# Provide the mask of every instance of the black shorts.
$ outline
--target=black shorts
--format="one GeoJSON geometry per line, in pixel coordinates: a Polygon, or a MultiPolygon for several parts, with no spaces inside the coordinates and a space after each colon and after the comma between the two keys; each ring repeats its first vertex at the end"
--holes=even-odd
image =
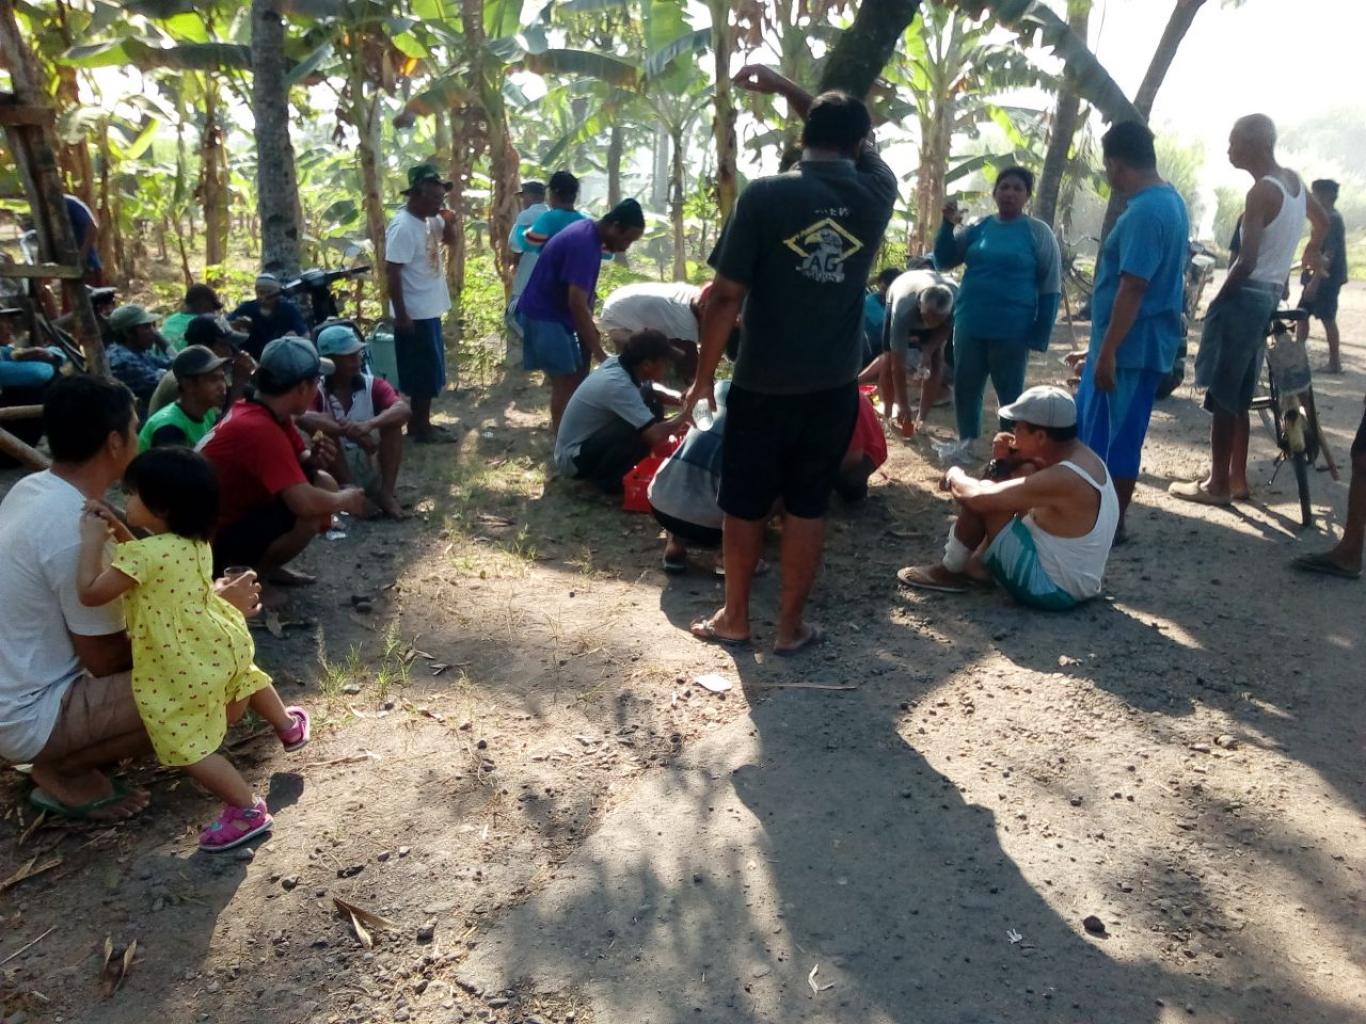
{"type": "Polygon", "coordinates": [[[854,431],[860,398],[856,382],[851,382],[828,390],[802,395],[768,395],[749,391],[733,384],[729,390],[719,504],[727,514],[750,521],[762,520],[771,514],[776,501],[781,498],[786,512],[801,518],[819,518],[825,515],[831,490],[854,431]]]}
{"type": "Polygon", "coordinates": [[[212,546],[215,577],[221,574],[229,566],[258,566],[267,549],[277,540],[294,529],[297,518],[280,497],[216,532],[212,546]]]}
{"type": "Polygon", "coordinates": [[[1306,311],[1312,317],[1324,322],[1334,322],[1337,317],[1341,284],[1323,282],[1320,286],[1315,296],[1311,299],[1301,298],[1299,308],[1306,311]]]}
{"type": "Polygon", "coordinates": [[[668,515],[653,507],[652,512],[659,525],[684,543],[707,548],[720,548],[723,538],[723,533],[721,529],[694,524],[668,515]]]}

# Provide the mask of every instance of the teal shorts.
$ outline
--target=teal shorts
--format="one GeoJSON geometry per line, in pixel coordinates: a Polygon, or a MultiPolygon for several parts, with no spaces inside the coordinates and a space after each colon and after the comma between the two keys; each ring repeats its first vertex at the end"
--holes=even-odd
{"type": "Polygon", "coordinates": [[[1019,603],[1036,609],[1048,611],[1066,611],[1077,607],[1080,602],[1070,594],[1058,587],[1040,564],[1033,536],[1022,520],[1017,517],[1001,530],[988,547],[983,563],[998,583],[1019,603]]]}

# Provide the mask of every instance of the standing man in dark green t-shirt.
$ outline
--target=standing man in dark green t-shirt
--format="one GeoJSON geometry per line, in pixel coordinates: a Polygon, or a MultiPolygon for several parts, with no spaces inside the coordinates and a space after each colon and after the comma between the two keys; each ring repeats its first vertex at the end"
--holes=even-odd
{"type": "Polygon", "coordinates": [[[820,628],[803,622],[803,610],[823,552],[824,519],[829,493],[855,427],[863,346],[863,304],[868,275],[898,195],[896,177],[871,147],[871,117],[861,100],[836,91],[814,97],[769,68],[750,64],[735,77],[736,84],[751,91],[781,95],[804,121],[802,161],[790,172],[753,181],[740,196],[710,262],[718,272],[703,321],[699,372],[686,402],[712,401],[714,374],[737,315],[743,310],[741,339],[728,401],[720,501],[724,519],[725,606],[713,616],[693,624],[692,633],[702,639],[738,644],[749,640],[749,592],[762,547],[765,524],[781,499],[784,517],[780,614],[774,649],[779,654],[794,653],[821,639],[820,628]]]}

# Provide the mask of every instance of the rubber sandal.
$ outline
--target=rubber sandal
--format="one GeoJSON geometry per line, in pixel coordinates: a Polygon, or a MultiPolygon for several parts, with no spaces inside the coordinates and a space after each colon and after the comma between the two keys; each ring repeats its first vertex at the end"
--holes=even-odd
{"type": "Polygon", "coordinates": [[[966,583],[945,583],[936,580],[919,567],[911,566],[899,570],[896,575],[899,582],[905,586],[928,591],[953,594],[963,594],[968,592],[969,588],[966,583]]]}
{"type": "Polygon", "coordinates": [[[1226,507],[1233,504],[1232,496],[1220,497],[1213,495],[1201,485],[1201,481],[1173,482],[1168,489],[1168,493],[1176,498],[1198,504],[1219,507],[1226,507]]]}
{"type": "Polygon", "coordinates": [[[311,727],[310,718],[306,710],[298,706],[290,706],[285,709],[295,723],[287,730],[277,733],[285,751],[292,752],[302,748],[309,743],[311,736],[311,727]]]}
{"type": "Polygon", "coordinates": [[[1361,570],[1354,571],[1343,567],[1333,562],[1324,554],[1313,554],[1298,557],[1292,560],[1291,564],[1293,568],[1303,571],[1346,579],[1356,580],[1361,578],[1361,570]]]}
{"type": "Polygon", "coordinates": [[[53,816],[79,821],[89,820],[93,813],[125,800],[130,794],[129,790],[122,782],[114,781],[112,795],[79,805],[71,805],[63,803],[41,788],[34,788],[29,795],[29,801],[31,805],[53,816]]]}
{"type": "Polygon", "coordinates": [[[686,559],[672,559],[665,557],[661,559],[661,567],[664,572],[675,575],[683,573],[687,570],[687,563],[686,559]]]}
{"type": "Polygon", "coordinates": [[[820,626],[814,625],[809,626],[806,636],[795,644],[784,648],[774,647],[774,655],[785,657],[796,655],[809,648],[823,643],[826,638],[824,630],[820,626]]]}
{"type": "Polygon", "coordinates": [[[273,820],[263,800],[258,799],[252,808],[246,809],[226,805],[218,818],[199,834],[199,849],[206,852],[221,852],[233,849],[273,829],[273,820]]]}
{"type": "Polygon", "coordinates": [[[727,646],[738,647],[747,646],[750,642],[751,637],[735,638],[723,636],[715,631],[714,617],[699,620],[691,624],[689,631],[696,638],[705,642],[715,643],[727,646]]]}

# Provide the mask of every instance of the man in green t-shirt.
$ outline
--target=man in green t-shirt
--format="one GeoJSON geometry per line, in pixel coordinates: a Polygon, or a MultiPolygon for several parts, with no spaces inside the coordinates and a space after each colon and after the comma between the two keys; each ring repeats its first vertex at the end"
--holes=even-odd
{"type": "Polygon", "coordinates": [[[150,416],[139,433],[139,451],[169,445],[195,447],[219,419],[227,391],[226,375],[223,367],[228,361],[203,345],[191,345],[181,351],[173,361],[171,369],[179,388],[179,398],[150,416]]]}

